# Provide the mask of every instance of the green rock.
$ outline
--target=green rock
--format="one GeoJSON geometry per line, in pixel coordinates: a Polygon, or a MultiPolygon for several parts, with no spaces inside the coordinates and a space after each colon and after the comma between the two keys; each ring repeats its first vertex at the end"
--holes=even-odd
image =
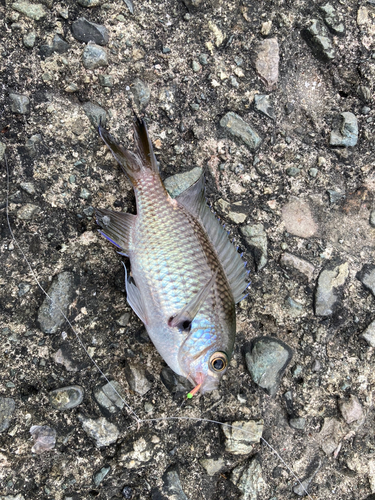
{"type": "Polygon", "coordinates": [[[220,125],[232,135],[242,140],[250,150],[254,150],[258,148],[262,142],[261,138],[254,128],[253,128],[240,117],[240,116],[233,112],[229,112],[220,120],[220,125]]]}
{"type": "Polygon", "coordinates": [[[12,4],[12,9],[22,14],[31,19],[38,21],[42,19],[46,16],[47,12],[46,8],[41,4],[33,4],[26,1],[19,1],[21,2],[16,2],[12,4]]]}

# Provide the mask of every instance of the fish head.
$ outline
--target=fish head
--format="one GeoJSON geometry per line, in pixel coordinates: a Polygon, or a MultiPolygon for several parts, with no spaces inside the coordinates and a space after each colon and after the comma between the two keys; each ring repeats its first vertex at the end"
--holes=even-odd
{"type": "Polygon", "coordinates": [[[233,325],[222,325],[218,328],[214,323],[207,319],[200,317],[196,317],[191,324],[191,331],[179,349],[178,359],[181,370],[192,384],[196,387],[199,386],[199,391],[203,394],[214,390],[218,388],[222,376],[226,373],[232,352],[234,341],[234,334],[230,335],[231,332],[225,332],[227,326],[232,326],[229,330],[233,330],[233,325]]]}

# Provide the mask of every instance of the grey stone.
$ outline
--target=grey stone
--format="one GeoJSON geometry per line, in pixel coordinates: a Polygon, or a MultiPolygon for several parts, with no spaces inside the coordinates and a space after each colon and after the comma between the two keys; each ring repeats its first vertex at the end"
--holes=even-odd
{"type": "Polygon", "coordinates": [[[356,145],[358,140],[358,126],[357,119],[353,113],[349,112],[344,112],[340,114],[341,118],[341,122],[340,126],[332,131],[330,135],[330,145],[334,146],[338,146],[351,147],[356,145]]]}
{"type": "Polygon", "coordinates": [[[362,337],[367,341],[370,346],[375,348],[375,321],[374,319],[364,331],[362,334],[362,337]]]}
{"type": "Polygon", "coordinates": [[[271,102],[270,101],[270,96],[268,95],[256,94],[254,97],[254,106],[256,110],[262,113],[270,118],[274,120],[275,118],[275,114],[274,109],[271,102]]]}
{"type": "Polygon", "coordinates": [[[11,398],[4,397],[0,397],[0,433],[1,433],[8,429],[10,425],[13,413],[14,413],[16,405],[15,404],[15,400],[11,398]]]}
{"type": "Polygon", "coordinates": [[[255,62],[255,67],[258,74],[262,80],[266,83],[267,89],[271,90],[274,89],[277,83],[279,74],[279,47],[277,38],[268,38],[259,43],[257,48],[255,62]]]}
{"type": "Polygon", "coordinates": [[[319,9],[323,16],[326,25],[331,33],[337,36],[345,36],[345,26],[343,21],[334,8],[331,4],[327,3],[327,4],[320,6],[319,9]]]}
{"type": "Polygon", "coordinates": [[[101,86],[104,87],[112,88],[113,86],[113,76],[111,75],[99,75],[99,81],[101,86]]]}
{"type": "Polygon", "coordinates": [[[349,424],[359,420],[360,421],[364,419],[364,414],[362,406],[358,399],[355,395],[350,395],[349,399],[343,399],[339,401],[339,407],[342,415],[346,423],[349,424]]]}
{"type": "Polygon", "coordinates": [[[262,477],[262,468],[256,456],[250,459],[247,463],[241,464],[234,469],[233,470],[231,476],[231,480],[242,493],[241,498],[243,500],[256,500],[263,498],[262,494],[265,490],[267,485],[266,484],[262,477]]]}
{"type": "Polygon", "coordinates": [[[42,4],[38,4],[30,3],[26,1],[20,1],[12,4],[12,9],[17,11],[29,18],[38,21],[42,19],[47,15],[47,11],[42,4]]]}
{"type": "Polygon", "coordinates": [[[108,383],[94,391],[94,396],[99,405],[106,409],[111,413],[115,413],[122,409],[125,405],[124,400],[126,396],[123,389],[120,384],[116,381],[112,381],[108,383]]]}
{"type": "Polygon", "coordinates": [[[62,54],[66,52],[70,49],[70,44],[63,40],[60,36],[56,34],[53,39],[52,46],[53,52],[58,52],[56,53],[62,54]]]}
{"type": "Polygon", "coordinates": [[[201,66],[197,61],[193,60],[192,63],[192,68],[193,72],[197,73],[198,72],[201,70],[201,66]]]}
{"type": "Polygon", "coordinates": [[[375,210],[372,210],[370,213],[369,222],[370,226],[375,228],[375,210]]]}
{"type": "Polygon", "coordinates": [[[343,286],[344,285],[349,273],[348,268],[349,267],[347,262],[331,268],[331,265],[322,271],[319,276],[317,286],[315,293],[315,316],[331,316],[338,304],[341,293],[340,293],[343,286]]]}
{"type": "Polygon", "coordinates": [[[289,421],[290,426],[295,429],[298,430],[303,430],[305,427],[306,423],[306,419],[302,417],[297,417],[295,418],[291,418],[289,421]]]}
{"type": "Polygon", "coordinates": [[[83,64],[86,69],[94,69],[102,67],[106,67],[108,64],[108,58],[107,51],[102,47],[93,43],[94,42],[89,42],[83,52],[82,58],[83,60],[83,64]]]}
{"type": "Polygon", "coordinates": [[[179,396],[179,394],[186,394],[191,390],[191,385],[189,381],[184,377],[180,376],[176,374],[167,366],[162,369],[160,376],[161,380],[170,393],[175,394],[177,399],[179,396]]]}
{"type": "Polygon", "coordinates": [[[90,41],[102,46],[108,44],[109,40],[109,35],[108,31],[105,26],[90,22],[85,18],[83,17],[78,19],[72,23],[72,33],[74,38],[79,41],[86,43],[90,41]]]}
{"type": "Polygon", "coordinates": [[[180,174],[176,174],[165,179],[164,184],[165,187],[172,198],[176,198],[180,194],[195,183],[199,179],[202,174],[202,168],[196,167],[189,171],[180,174]]]}
{"type": "Polygon", "coordinates": [[[309,174],[312,178],[316,178],[318,174],[318,172],[319,172],[317,168],[313,167],[309,169],[309,174]]]}
{"type": "Polygon", "coordinates": [[[40,212],[40,207],[36,205],[29,203],[28,203],[24,205],[17,211],[17,217],[22,220],[29,220],[31,219],[40,212]]]}
{"type": "Polygon", "coordinates": [[[345,197],[345,193],[343,192],[330,189],[327,190],[329,196],[329,200],[331,205],[336,203],[345,197]]]}
{"type": "Polygon", "coordinates": [[[141,365],[137,364],[129,363],[129,362],[125,365],[125,369],[124,371],[131,390],[143,396],[151,389],[152,385],[149,381],[145,369],[141,365]]]}
{"type": "Polygon", "coordinates": [[[309,465],[307,469],[308,473],[304,480],[300,481],[297,485],[293,487],[293,491],[296,495],[301,496],[306,496],[308,491],[308,488],[321,467],[322,463],[320,459],[316,459],[310,464],[309,465]]]}
{"type": "Polygon", "coordinates": [[[225,450],[230,453],[237,455],[244,455],[250,453],[253,449],[253,443],[259,443],[262,436],[264,426],[262,421],[248,420],[250,421],[236,421],[231,423],[230,426],[224,425],[222,427],[226,439],[225,444],[225,450]]]}
{"type": "Polygon", "coordinates": [[[98,472],[94,474],[93,479],[94,484],[97,488],[103,480],[108,474],[111,470],[111,467],[109,466],[105,467],[102,467],[98,472]]]}
{"type": "Polygon", "coordinates": [[[80,386],[76,385],[74,386],[65,387],[54,390],[49,393],[49,397],[50,403],[54,408],[61,411],[70,409],[74,408],[78,406],[82,403],[84,395],[84,389],[80,386]]]}
{"type": "Polygon", "coordinates": [[[318,20],[314,19],[309,27],[302,30],[302,36],[310,47],[313,53],[316,57],[324,62],[328,62],[334,59],[335,53],[332,43],[329,37],[328,31],[324,25],[318,20]]]}
{"type": "Polygon", "coordinates": [[[30,102],[28,96],[13,93],[9,94],[9,95],[11,107],[11,111],[14,113],[21,114],[29,114],[30,110],[30,102]]]}
{"type": "Polygon", "coordinates": [[[96,441],[96,446],[99,448],[108,446],[116,442],[119,436],[119,431],[116,425],[113,424],[103,417],[97,419],[93,419],[87,418],[80,414],[78,417],[82,424],[82,429],[86,432],[88,436],[96,441]]]}
{"type": "Polygon", "coordinates": [[[305,260],[290,253],[286,252],[281,255],[280,261],[280,265],[285,268],[298,271],[300,273],[306,276],[308,280],[312,279],[314,274],[315,268],[311,263],[305,260]]]}
{"type": "Polygon", "coordinates": [[[133,95],[135,103],[139,110],[144,110],[147,106],[150,100],[151,96],[151,90],[149,86],[140,79],[136,79],[133,83],[131,87],[131,91],[133,95]]]}
{"type": "Polygon", "coordinates": [[[54,277],[52,284],[48,291],[48,294],[51,300],[46,296],[38,312],[38,321],[42,332],[51,334],[56,333],[59,329],[66,321],[61,311],[63,312],[65,316],[68,314],[68,309],[74,297],[74,274],[66,271],[61,273],[54,277]]]}
{"type": "Polygon", "coordinates": [[[239,88],[239,84],[236,78],[232,75],[229,77],[229,81],[232,87],[237,88],[239,88]]]}
{"type": "Polygon", "coordinates": [[[293,355],[292,349],[286,344],[279,339],[268,337],[260,337],[253,339],[250,345],[250,349],[245,356],[247,367],[252,378],[255,383],[266,390],[272,396],[276,394],[282,376],[293,355]]]}
{"type": "Polygon", "coordinates": [[[84,7],[89,8],[95,7],[100,5],[101,4],[101,0],[77,0],[77,3],[84,7]]]}
{"type": "Polygon", "coordinates": [[[177,471],[173,466],[167,470],[162,477],[163,484],[162,487],[154,488],[151,495],[151,500],[160,500],[164,499],[177,500],[190,500],[183,491],[180,479],[177,471]]]}
{"type": "Polygon", "coordinates": [[[124,0],[124,2],[128,9],[131,14],[134,14],[134,9],[133,0],[124,0]]]}
{"type": "Polygon", "coordinates": [[[357,277],[362,283],[367,290],[369,290],[375,297],[375,265],[371,264],[365,264],[361,270],[357,275],[357,277]]]}
{"type": "Polygon", "coordinates": [[[126,313],[123,313],[117,321],[117,322],[119,325],[124,327],[128,325],[130,320],[131,314],[128,312],[124,312],[126,313]]]}
{"type": "Polygon", "coordinates": [[[40,454],[44,452],[52,449],[55,447],[56,439],[56,430],[48,426],[41,426],[35,425],[30,428],[30,433],[34,440],[34,444],[30,451],[33,453],[40,454]]]}
{"type": "Polygon", "coordinates": [[[199,60],[202,65],[208,65],[208,54],[203,53],[199,55],[199,60]]]}
{"type": "Polygon", "coordinates": [[[287,175],[291,177],[295,177],[299,175],[300,173],[300,169],[296,167],[292,166],[293,167],[288,167],[286,170],[287,175]]]}
{"type": "Polygon", "coordinates": [[[360,85],[358,88],[358,95],[362,101],[370,103],[372,100],[372,91],[368,86],[360,85]]]}
{"type": "Polygon", "coordinates": [[[36,32],[32,31],[23,36],[23,42],[26,48],[32,49],[34,47],[36,39],[36,32]]]}
{"type": "Polygon", "coordinates": [[[267,236],[264,230],[264,226],[261,224],[254,225],[247,225],[240,228],[240,230],[245,239],[247,244],[251,250],[254,257],[255,263],[258,271],[264,268],[267,263],[267,236]]]}
{"type": "Polygon", "coordinates": [[[87,200],[91,198],[91,193],[85,188],[81,188],[80,195],[79,195],[81,199],[87,200]]]}
{"type": "Polygon", "coordinates": [[[204,459],[200,459],[199,462],[206,471],[206,472],[209,476],[213,476],[218,473],[222,471],[225,467],[225,463],[224,458],[220,457],[217,459],[210,458],[204,459]]]}
{"type": "Polygon", "coordinates": [[[91,102],[88,102],[84,104],[83,103],[82,107],[85,113],[89,119],[94,128],[96,129],[100,126],[105,127],[107,116],[106,112],[103,108],[96,104],[91,102]]]}
{"type": "Polygon", "coordinates": [[[233,112],[229,112],[221,119],[220,124],[221,126],[232,135],[242,140],[247,146],[251,150],[256,150],[260,145],[262,141],[259,135],[254,128],[253,128],[240,117],[240,116],[233,112]]]}
{"type": "Polygon", "coordinates": [[[19,289],[18,296],[21,297],[25,295],[30,291],[31,287],[28,283],[21,283],[18,285],[19,289]]]}
{"type": "Polygon", "coordinates": [[[0,160],[1,162],[4,158],[4,157],[6,150],[6,145],[4,143],[0,142],[0,160]]]}

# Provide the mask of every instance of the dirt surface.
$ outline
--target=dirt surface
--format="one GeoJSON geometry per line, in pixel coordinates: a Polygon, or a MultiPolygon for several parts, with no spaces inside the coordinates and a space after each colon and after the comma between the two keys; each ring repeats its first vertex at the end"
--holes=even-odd
{"type": "MultiPolygon", "coordinates": [[[[364,265],[375,263],[375,204],[374,88],[375,84],[375,8],[373,0],[360,3],[349,0],[331,3],[345,29],[342,37],[325,30],[335,53],[328,61],[306,42],[304,31],[317,18],[324,26],[321,2],[303,1],[134,1],[134,13],[120,0],[83,8],[78,2],[45,0],[42,19],[36,21],[15,10],[16,2],[0,1],[1,141],[6,147],[10,175],[9,217],[15,236],[45,289],[63,271],[74,274],[74,296],[67,313],[88,351],[109,379],[120,383],[126,401],[140,418],[191,416],[227,422],[264,419],[264,436],[298,477],[311,480],[308,490],[313,499],[366,499],[375,493],[374,348],[361,335],[375,317],[375,296],[357,277],[364,265]],[[252,271],[248,297],[238,305],[238,333],[231,366],[218,391],[186,401],[173,395],[159,379],[164,364],[146,334],[142,324],[132,312],[128,323],[118,319],[127,311],[121,258],[98,233],[91,207],[115,208],[134,213],[134,196],[127,181],[104,147],[82,106],[91,101],[107,112],[107,129],[131,148],[132,107],[141,112],[133,91],[137,78],[149,87],[152,97],[143,111],[160,162],[162,178],[206,166],[208,200],[228,227],[252,271]],[[260,336],[277,337],[294,351],[275,396],[270,396],[252,381],[244,359],[251,340],[260,336]],[[106,27],[108,66],[85,69],[81,56],[87,44],[72,37],[71,24],[81,17],[106,27]],[[263,142],[255,152],[219,124],[227,112],[234,112],[256,129],[263,142]],[[318,317],[314,308],[319,275],[324,268],[337,273],[332,311],[318,317]],[[339,127],[342,112],[352,112],[358,120],[358,142],[350,147],[330,146],[330,132],[339,127]],[[152,388],[142,396],[129,389],[125,367],[129,361],[143,365],[152,388]],[[255,71],[263,40],[276,39],[280,57],[267,62],[270,81],[255,71]],[[261,225],[266,235],[267,252],[245,238],[239,227],[261,225]],[[280,262],[285,252],[304,259],[313,265],[307,274],[280,262]],[[273,109],[273,119],[255,109],[255,95],[268,95],[273,109]],[[28,97],[30,109],[24,114],[13,111],[11,93],[28,97]],[[64,53],[48,53],[56,34],[70,44],[64,53]],[[353,395],[361,410],[351,423],[341,404],[353,402],[353,395]],[[103,75],[113,76],[113,86],[103,86],[103,75]],[[304,418],[302,429],[293,427],[296,418],[304,418]],[[263,254],[265,265],[259,265],[259,252],[263,254]],[[34,46],[26,38],[35,33],[34,46]]],[[[163,421],[136,426],[127,408],[113,413],[98,404],[93,393],[106,383],[87,357],[66,323],[54,333],[42,333],[37,315],[45,298],[10,235],[6,221],[6,169],[1,162],[0,391],[11,417],[0,434],[0,498],[51,499],[184,499],[183,494],[165,486],[165,471],[176,470],[187,499],[294,499],[295,480],[285,466],[264,444],[255,445],[251,454],[237,455],[225,451],[225,437],[219,425],[187,421],[163,421]],[[55,410],[49,399],[50,390],[79,385],[85,392],[81,405],[69,410],[55,410]],[[99,447],[82,422],[102,418],[119,429],[113,443],[99,447]],[[32,453],[31,426],[49,426],[57,432],[54,449],[32,453]],[[233,472],[236,466],[249,464],[256,455],[258,485],[246,493],[233,472]],[[209,477],[200,459],[223,459],[222,469],[209,477]],[[108,470],[103,480],[96,473],[108,470]]]]}

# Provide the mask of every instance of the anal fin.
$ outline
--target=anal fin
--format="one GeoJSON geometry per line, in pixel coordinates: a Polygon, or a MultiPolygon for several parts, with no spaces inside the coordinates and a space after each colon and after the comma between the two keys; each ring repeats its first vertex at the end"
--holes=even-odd
{"type": "Polygon", "coordinates": [[[96,209],[96,220],[98,224],[102,229],[100,233],[116,246],[123,251],[127,256],[131,245],[130,239],[131,237],[131,231],[134,225],[137,216],[131,214],[111,211],[106,209],[96,209]]]}

